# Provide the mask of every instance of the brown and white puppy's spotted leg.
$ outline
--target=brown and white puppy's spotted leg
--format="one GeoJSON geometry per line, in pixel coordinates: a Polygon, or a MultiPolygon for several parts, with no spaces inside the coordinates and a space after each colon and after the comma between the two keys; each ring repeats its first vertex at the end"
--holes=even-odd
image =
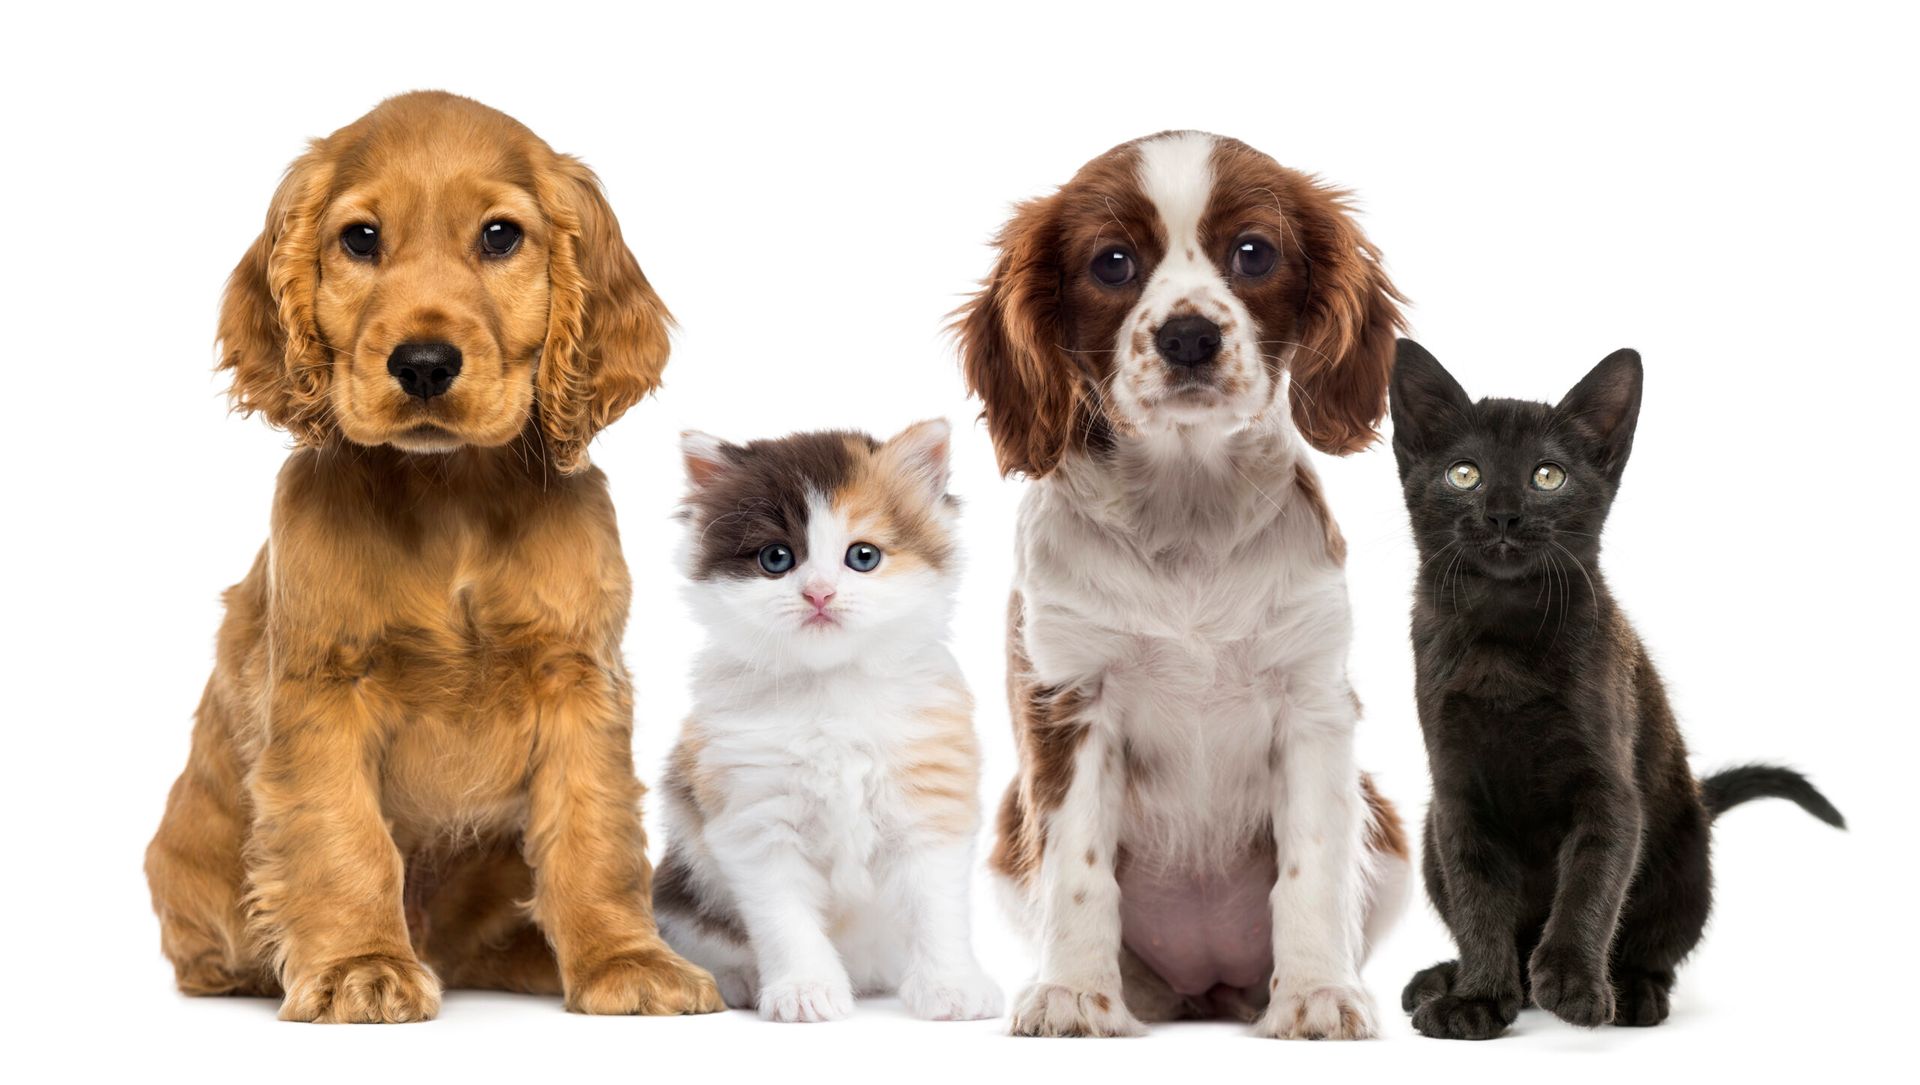
{"type": "Polygon", "coordinates": [[[1358,719],[1353,698],[1343,675],[1296,675],[1284,700],[1274,748],[1281,778],[1272,805],[1278,874],[1272,894],[1274,961],[1270,1005],[1256,1027],[1259,1034],[1284,1039],[1365,1039],[1377,1035],[1375,1009],[1358,975],[1366,944],[1367,878],[1363,855],[1365,807],[1353,754],[1353,731],[1358,719]]]}
{"type": "Polygon", "coordinates": [[[652,913],[651,872],[638,810],[642,789],[634,775],[631,753],[632,696],[621,663],[582,652],[553,652],[538,667],[540,701],[525,852],[534,872],[533,914],[554,945],[569,1010],[586,1013],[665,1015],[714,1012],[724,1008],[711,977],[670,950],[657,932],[652,913]]]}
{"type": "Polygon", "coordinates": [[[1124,1003],[1119,957],[1122,940],[1119,888],[1115,871],[1118,829],[1124,786],[1118,730],[1103,699],[1095,693],[1081,707],[1085,730],[1071,760],[1071,779],[1059,804],[1044,815],[1044,842],[1033,896],[1039,919],[1040,963],[1038,976],[1016,1002],[1010,1031],[1021,1036],[1141,1036],[1146,1031],[1124,1003]]]}

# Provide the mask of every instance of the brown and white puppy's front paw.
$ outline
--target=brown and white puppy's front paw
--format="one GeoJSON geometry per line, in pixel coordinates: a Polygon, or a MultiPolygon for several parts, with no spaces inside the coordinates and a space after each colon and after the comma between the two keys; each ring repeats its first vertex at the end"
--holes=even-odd
{"type": "Polygon", "coordinates": [[[1062,984],[1036,983],[1028,987],[1015,1003],[1010,1031],[1013,1035],[1037,1037],[1115,1037],[1144,1035],[1146,1030],[1126,1006],[1117,981],[1109,988],[1082,989],[1062,984]]]}
{"type": "Polygon", "coordinates": [[[632,1015],[665,1016],[721,1012],[726,1008],[710,975],[662,946],[620,954],[587,971],[579,981],[569,983],[564,1005],[568,1011],[596,1015],[632,1015]]]}
{"type": "Polygon", "coordinates": [[[910,975],[900,984],[899,995],[908,1012],[921,1019],[941,1021],[963,1021],[996,1018],[1003,1012],[1004,1000],[998,985],[982,971],[976,969],[969,973],[949,976],[928,976],[910,975]]]}
{"type": "Polygon", "coordinates": [[[848,1017],[853,1009],[854,997],[851,987],[844,977],[832,979],[815,979],[795,978],[762,985],[758,997],[758,1010],[761,1017],[770,1021],[788,1023],[837,1021],[848,1017]]]}
{"type": "Polygon", "coordinates": [[[1281,1039],[1334,1040],[1358,1040],[1374,1038],[1378,1033],[1375,1012],[1370,995],[1357,985],[1317,985],[1290,991],[1276,991],[1265,1014],[1255,1026],[1257,1035],[1281,1039]]]}
{"type": "Polygon", "coordinates": [[[442,986],[433,973],[411,958],[388,954],[368,954],[350,957],[291,978],[279,1016],[284,1021],[331,1023],[406,1023],[430,1020],[438,1014],[442,986]]]}

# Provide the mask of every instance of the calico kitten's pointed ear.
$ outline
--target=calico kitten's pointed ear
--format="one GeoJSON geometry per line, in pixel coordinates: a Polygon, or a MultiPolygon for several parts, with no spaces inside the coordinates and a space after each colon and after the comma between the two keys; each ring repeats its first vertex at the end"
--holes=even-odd
{"type": "Polygon", "coordinates": [[[1556,407],[1556,412],[1572,421],[1601,445],[1604,466],[1611,480],[1618,482],[1630,453],[1642,397],[1643,369],[1639,353],[1631,349],[1621,349],[1607,356],[1568,393],[1556,407]]]}
{"type": "Polygon", "coordinates": [[[936,502],[945,496],[950,474],[950,427],[946,420],[937,418],[913,424],[887,441],[882,447],[881,455],[890,466],[921,488],[927,500],[936,502]]]}
{"type": "Polygon", "coordinates": [[[718,437],[696,430],[688,430],[681,433],[680,445],[690,486],[695,490],[704,489],[734,465],[731,454],[732,446],[718,437]]]}
{"type": "Polygon", "coordinates": [[[1471,407],[1471,401],[1462,387],[1434,356],[1413,340],[1402,338],[1397,341],[1395,365],[1391,376],[1389,401],[1394,430],[1393,441],[1396,449],[1410,451],[1422,449],[1456,418],[1465,414],[1471,407]]]}

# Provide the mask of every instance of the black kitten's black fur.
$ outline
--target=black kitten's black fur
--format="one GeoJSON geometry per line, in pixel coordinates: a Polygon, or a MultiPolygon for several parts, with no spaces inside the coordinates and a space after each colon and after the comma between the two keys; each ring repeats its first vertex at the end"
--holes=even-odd
{"type": "Polygon", "coordinates": [[[1402,996],[1417,1029],[1430,1037],[1490,1039],[1511,1025],[1529,992],[1535,1004],[1576,1025],[1656,1025],[1666,1018],[1675,968],[1699,940],[1710,906],[1709,823],[1721,810],[1755,797],[1788,797],[1830,825],[1843,826],[1842,817],[1803,777],[1787,769],[1751,765],[1696,782],[1658,675],[1629,623],[1616,607],[1598,567],[1600,535],[1631,449],[1643,377],[1637,353],[1625,349],[1606,358],[1556,406],[1496,398],[1475,403],[1429,353],[1403,339],[1391,383],[1394,448],[1421,560],[1412,625],[1419,711],[1435,788],[1425,828],[1424,878],[1430,897],[1455,938],[1460,957],[1417,973],[1402,996]]]}

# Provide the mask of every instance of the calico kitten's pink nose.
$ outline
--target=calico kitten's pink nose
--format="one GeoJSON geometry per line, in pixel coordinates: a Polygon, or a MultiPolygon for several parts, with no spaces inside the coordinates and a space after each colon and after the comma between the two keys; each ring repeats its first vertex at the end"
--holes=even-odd
{"type": "Polygon", "coordinates": [[[824,610],[828,604],[836,595],[835,589],[825,584],[810,584],[802,589],[803,596],[811,602],[816,610],[824,610]]]}

